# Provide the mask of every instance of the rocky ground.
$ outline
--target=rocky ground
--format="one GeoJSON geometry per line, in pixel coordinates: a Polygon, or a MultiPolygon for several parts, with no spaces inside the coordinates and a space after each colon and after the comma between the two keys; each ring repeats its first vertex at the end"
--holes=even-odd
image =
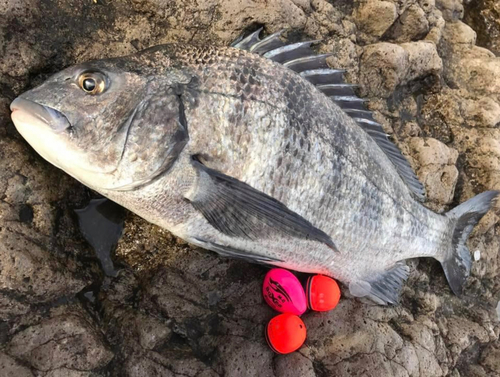
{"type": "Polygon", "coordinates": [[[437,261],[411,260],[411,276],[403,291],[401,306],[381,307],[345,295],[336,310],[325,314],[310,313],[303,316],[309,331],[307,342],[300,352],[278,357],[269,350],[263,336],[264,326],[273,314],[260,297],[260,285],[266,270],[262,267],[224,259],[185,244],[129,213],[126,217],[124,235],[116,251],[115,264],[121,268],[116,277],[105,277],[96,257],[80,233],[74,209],[84,207],[94,194],[40,158],[19,136],[10,122],[8,104],[19,94],[65,66],[85,60],[126,54],[148,46],[173,41],[226,45],[244,31],[263,26],[267,34],[287,27],[293,39],[322,39],[321,51],[333,52],[331,67],[348,69],[348,80],[360,84],[360,94],[369,98],[379,120],[412,162],[428,191],[428,206],[442,212],[486,189],[500,189],[500,59],[484,46],[498,53],[498,2],[447,0],[350,1],[342,0],[5,0],[0,5],[0,375],[20,377],[149,376],[271,376],[282,377],[371,376],[467,376],[473,377],[500,376],[500,324],[495,310],[500,294],[500,222],[493,212],[482,221],[468,244],[477,257],[463,300],[452,295],[437,261]]]}

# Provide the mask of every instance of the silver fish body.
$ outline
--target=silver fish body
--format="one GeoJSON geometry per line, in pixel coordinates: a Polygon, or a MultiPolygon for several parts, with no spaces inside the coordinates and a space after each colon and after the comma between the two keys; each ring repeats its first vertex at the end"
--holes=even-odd
{"type": "MultiPolygon", "coordinates": [[[[130,57],[108,60],[68,69],[21,98],[66,115],[71,125],[85,117],[59,98],[40,98],[46,87],[89,71],[104,75],[112,82],[103,94],[91,96],[104,120],[91,115],[88,124],[97,124],[97,132],[84,125],[81,140],[93,140],[94,146],[76,146],[66,161],[56,161],[44,151],[43,156],[87,185],[153,223],[196,245],[227,255],[301,271],[328,274],[349,285],[352,294],[359,296],[369,295],[378,302],[395,302],[402,284],[408,274],[404,259],[431,256],[442,262],[453,289],[459,294],[470,269],[470,257],[464,243],[473,226],[489,208],[497,192],[485,193],[460,206],[447,216],[436,214],[417,201],[381,144],[323,91],[290,68],[253,53],[233,48],[166,45],[147,50],[130,57]],[[74,158],[87,158],[85,168],[73,168],[74,158]],[[88,166],[101,165],[97,173],[88,166]],[[113,78],[121,82],[113,88],[113,78]]],[[[24,130],[26,121],[12,116],[20,131],[37,150],[41,149],[24,130]]],[[[77,145],[78,136],[61,136],[61,143],[77,145]]],[[[80,87],[69,91],[62,90],[57,96],[76,96],[80,87]]]]}

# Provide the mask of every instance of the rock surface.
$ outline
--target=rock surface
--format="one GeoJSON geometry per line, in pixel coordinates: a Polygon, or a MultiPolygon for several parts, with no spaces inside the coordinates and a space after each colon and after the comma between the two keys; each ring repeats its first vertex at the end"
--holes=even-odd
{"type": "MultiPolygon", "coordinates": [[[[89,59],[121,55],[167,41],[227,44],[242,32],[263,26],[268,34],[289,27],[293,38],[323,39],[319,50],[335,53],[328,61],[336,68],[345,68],[350,81],[360,84],[360,94],[367,96],[377,119],[409,158],[428,190],[428,205],[442,212],[486,189],[500,189],[500,60],[491,52],[476,45],[476,32],[462,21],[464,6],[461,0],[340,1],[312,0],[280,0],[258,1],[226,0],[197,1],[135,0],[127,2],[104,0],[17,0],[0,2],[0,277],[0,376],[84,377],[109,376],[274,376],[278,377],[371,376],[500,376],[500,327],[496,308],[500,293],[500,225],[494,212],[485,217],[468,244],[478,256],[462,300],[452,295],[437,261],[411,260],[411,274],[398,307],[383,307],[345,295],[336,309],[328,313],[309,313],[303,316],[309,332],[306,344],[299,352],[288,355],[272,355],[262,335],[267,322],[274,315],[260,297],[260,285],[266,270],[262,267],[225,259],[192,247],[129,213],[123,236],[116,251],[115,263],[122,268],[116,277],[105,277],[93,250],[82,239],[73,209],[85,207],[94,194],[43,160],[22,140],[9,120],[8,104],[14,97],[65,66],[89,59]]],[[[495,40],[479,28],[479,44],[496,50],[495,40]]],[[[465,4],[465,20],[477,17],[472,0],[465,4]]]]}
{"type": "Polygon", "coordinates": [[[473,27],[478,33],[478,45],[489,49],[498,56],[500,56],[500,2],[493,0],[471,0],[464,3],[466,9],[464,21],[473,27]]]}

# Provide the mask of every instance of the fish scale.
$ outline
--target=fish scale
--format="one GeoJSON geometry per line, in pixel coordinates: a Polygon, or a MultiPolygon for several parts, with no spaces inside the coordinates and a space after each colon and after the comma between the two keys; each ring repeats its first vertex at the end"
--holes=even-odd
{"type": "MultiPolygon", "coordinates": [[[[377,178],[395,181],[399,186],[397,193],[409,197],[410,194],[393,169],[389,169],[389,175],[373,163],[372,152],[378,148],[362,130],[350,129],[342,126],[352,121],[347,119],[337,125],[332,125],[331,119],[339,116],[333,111],[329,113],[327,109],[336,106],[325,99],[321,93],[307,91],[308,82],[299,82],[296,76],[279,72],[283,78],[276,92],[284,87],[288,88],[279,94],[282,99],[281,105],[275,98],[273,106],[284,110],[287,118],[281,125],[281,130],[292,129],[287,138],[283,138],[281,148],[288,151],[279,167],[273,155],[254,148],[237,150],[233,144],[232,157],[223,163],[216,164],[218,170],[223,171],[274,197],[330,234],[340,249],[349,255],[360,254],[366,269],[370,269],[374,262],[364,252],[367,240],[371,238],[370,247],[376,250],[384,250],[386,255],[400,254],[400,259],[405,259],[404,249],[408,255],[417,255],[413,251],[415,240],[399,239],[393,231],[390,243],[378,235],[388,231],[379,219],[383,217],[394,217],[391,211],[383,212],[384,208],[391,209],[390,200],[381,205],[377,197],[372,199],[360,194],[366,181],[364,176],[356,171],[356,167],[350,166],[348,186],[334,189],[341,178],[338,173],[347,168],[349,163],[329,157],[325,151],[329,151],[331,156],[337,151],[367,165],[367,169],[377,169],[377,178]],[[307,211],[297,205],[302,200],[308,203],[318,203],[321,199],[314,190],[306,190],[315,183],[334,196],[333,204],[322,210],[317,208],[307,211]],[[342,221],[363,208],[368,208],[373,215],[366,227],[351,227],[356,221],[342,221]],[[279,177],[268,181],[267,185],[262,184],[253,170],[246,174],[245,162],[268,169],[270,177],[279,177]],[[317,150],[309,152],[296,142],[309,133],[318,146],[317,150]],[[364,151],[367,156],[364,161],[359,158],[363,153],[363,149],[345,149],[349,144],[349,137],[353,145],[365,143],[364,151]],[[317,103],[318,105],[309,109],[299,107],[303,103],[317,103]],[[316,154],[326,167],[308,159],[316,154]],[[289,100],[303,97],[300,93],[306,93],[306,99],[297,103],[289,100]],[[286,187],[286,194],[277,192],[275,187],[286,187]],[[315,167],[325,169],[322,176],[314,171],[315,167]],[[323,135],[313,135],[314,128],[322,130],[323,135]],[[306,118],[311,126],[309,132],[305,131],[306,118]],[[344,235],[348,235],[347,242],[343,242],[344,235]],[[384,241],[383,245],[377,245],[378,240],[384,241]],[[289,163],[294,169],[285,169],[289,163]],[[328,130],[334,130],[333,134],[326,134],[328,130]],[[304,197],[303,192],[310,193],[304,197]],[[310,98],[315,95],[320,98],[310,98]],[[320,136],[326,136],[326,141],[320,136]]],[[[262,132],[255,120],[254,112],[249,110],[241,120],[230,127],[219,127],[213,121],[214,128],[200,127],[207,134],[199,138],[204,141],[208,139],[215,145],[223,145],[222,139],[238,138],[237,132],[250,132],[255,145],[266,146],[278,137],[278,122],[274,123],[274,134],[262,132]],[[221,129],[228,130],[233,134],[226,134],[217,139],[217,132],[221,129]],[[243,125],[253,124],[253,130],[243,125]]],[[[224,92],[219,82],[228,82],[227,77],[240,70],[222,60],[220,66],[210,67],[218,73],[217,86],[204,88],[208,92],[224,92]]],[[[261,75],[254,81],[261,82],[263,86],[270,85],[275,81],[265,82],[272,77],[272,70],[285,70],[279,66],[266,61],[254,72],[261,75]]],[[[419,210],[409,209],[427,223],[431,219],[443,219],[417,204],[419,210]]],[[[209,108],[201,107],[195,110],[191,117],[196,125],[197,119],[210,118],[209,108]]],[[[213,99],[206,102],[216,117],[225,112],[213,99]]],[[[400,216],[395,221],[398,227],[410,221],[408,228],[414,228],[413,216],[408,220],[400,216]]],[[[422,248],[419,256],[432,254],[441,245],[431,244],[428,252],[422,248]]],[[[257,94],[263,91],[258,88],[249,92],[257,101],[266,101],[257,94]]],[[[429,233],[425,227],[419,238],[427,240],[429,233]]],[[[251,102],[253,99],[234,99],[234,101],[251,102]]],[[[198,147],[196,136],[190,145],[198,147]]],[[[210,149],[203,144],[199,150],[210,149]]],[[[245,64],[245,59],[240,59],[238,64],[245,64]]],[[[341,274],[336,270],[335,275],[341,274]]]]}
{"type": "Polygon", "coordinates": [[[256,32],[232,44],[235,48],[173,44],[154,47],[130,56],[84,63],[60,72],[39,87],[25,93],[12,103],[13,119],[18,130],[43,157],[85,184],[155,224],[192,243],[223,255],[308,272],[327,274],[345,282],[354,296],[368,296],[380,303],[395,303],[409,270],[404,261],[409,258],[431,256],[440,260],[454,293],[461,294],[471,266],[470,255],[465,242],[473,227],[490,208],[498,192],[484,192],[442,216],[421,205],[425,190],[396,146],[392,144],[365,105],[366,101],[355,96],[355,86],[341,80],[342,70],[330,69],[326,63],[327,54],[315,55],[311,49],[312,41],[285,45],[276,33],[261,40],[256,32]],[[78,84],[82,74],[87,78],[104,80],[99,93],[87,93],[78,84]]]}

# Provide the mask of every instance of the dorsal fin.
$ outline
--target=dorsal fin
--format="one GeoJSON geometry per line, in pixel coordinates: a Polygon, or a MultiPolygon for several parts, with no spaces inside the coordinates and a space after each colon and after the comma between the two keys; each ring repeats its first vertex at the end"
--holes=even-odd
{"type": "Polygon", "coordinates": [[[373,117],[373,113],[366,108],[366,100],[356,96],[355,91],[356,85],[346,83],[342,77],[346,70],[329,68],[326,59],[332,54],[317,54],[312,50],[311,45],[319,41],[308,41],[286,44],[279,38],[284,31],[280,31],[260,40],[262,28],[245,37],[237,39],[230,46],[256,53],[264,57],[282,64],[296,72],[314,85],[339,106],[363,128],[386,154],[396,168],[400,176],[417,198],[421,200],[425,200],[425,190],[408,162],[396,145],[391,142],[381,126],[373,117]]]}

